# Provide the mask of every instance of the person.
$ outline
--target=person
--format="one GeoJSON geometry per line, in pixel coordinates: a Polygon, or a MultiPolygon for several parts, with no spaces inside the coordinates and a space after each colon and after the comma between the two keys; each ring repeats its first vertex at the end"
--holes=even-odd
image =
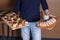
{"type": "Polygon", "coordinates": [[[49,14],[49,10],[48,5],[46,1],[47,0],[18,0],[17,3],[17,4],[14,10],[13,11],[17,13],[19,10],[20,12],[20,16],[23,20],[24,19],[29,22],[29,26],[25,27],[21,29],[21,35],[23,40],[30,40],[30,30],[32,34],[32,40],[41,40],[41,28],[37,28],[36,25],[36,23],[39,19],[40,21],[40,4],[41,4],[43,9],[46,14],[49,14]]]}

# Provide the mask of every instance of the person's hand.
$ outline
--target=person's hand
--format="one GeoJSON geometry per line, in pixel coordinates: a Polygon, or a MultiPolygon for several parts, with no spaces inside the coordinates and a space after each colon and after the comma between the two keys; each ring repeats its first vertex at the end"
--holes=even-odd
{"type": "Polygon", "coordinates": [[[52,15],[52,14],[47,8],[45,11],[45,15],[47,15],[51,17],[56,18],[56,16],[52,15]]]}

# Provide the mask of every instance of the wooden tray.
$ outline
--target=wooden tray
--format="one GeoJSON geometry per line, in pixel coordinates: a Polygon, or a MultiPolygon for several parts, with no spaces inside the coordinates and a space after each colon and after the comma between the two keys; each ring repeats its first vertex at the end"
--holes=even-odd
{"type": "MultiPolygon", "coordinates": [[[[16,23],[18,26],[14,27],[12,25],[11,21],[10,22],[8,21],[9,16],[7,16],[8,18],[6,19],[4,18],[4,16],[6,16],[5,14],[3,17],[0,17],[12,30],[17,30],[17,29],[24,28],[24,27],[29,26],[28,22],[26,21],[25,22],[27,23],[27,25],[23,25],[22,22],[18,25],[18,23],[16,23]],[[22,24],[20,27],[19,25],[22,24]]],[[[17,17],[18,15],[15,14],[17,17]]],[[[17,22],[17,19],[16,19],[16,22],[17,22]]],[[[23,22],[24,20],[22,19],[23,22]]],[[[20,17],[18,17],[19,19],[20,17]]],[[[21,21],[21,20],[18,20],[21,21]]],[[[12,13],[12,12],[11,12],[12,13]]],[[[10,14],[9,15],[10,15],[10,14]]],[[[13,18],[14,18],[14,17],[13,18]]]]}
{"type": "Polygon", "coordinates": [[[45,29],[48,30],[52,30],[55,26],[57,22],[57,19],[53,18],[52,19],[45,21],[38,21],[36,26],[39,28],[45,29]],[[56,21],[51,21],[54,19],[56,21]]]}
{"type": "Polygon", "coordinates": [[[18,27],[12,27],[10,23],[6,20],[4,18],[0,18],[13,30],[24,28],[24,27],[29,26],[29,25],[18,27]]]}

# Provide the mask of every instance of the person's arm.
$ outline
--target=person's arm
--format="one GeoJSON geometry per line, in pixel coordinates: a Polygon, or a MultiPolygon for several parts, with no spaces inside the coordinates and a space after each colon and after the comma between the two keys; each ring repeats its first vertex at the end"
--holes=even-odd
{"type": "Polygon", "coordinates": [[[20,2],[21,4],[20,0],[17,0],[17,3],[13,11],[13,12],[18,13],[19,10],[20,12],[20,2]]]}
{"type": "Polygon", "coordinates": [[[46,1],[47,0],[41,0],[41,3],[42,7],[46,14],[49,14],[49,10],[48,5],[46,1]]]}
{"type": "MultiPolygon", "coordinates": [[[[45,14],[48,16],[45,16],[44,20],[50,19],[49,18],[49,16],[55,18],[57,17],[53,15],[52,15],[49,10],[48,5],[46,1],[47,0],[41,0],[42,7],[45,12],[45,14]]],[[[45,27],[42,27],[42,28],[50,30],[54,28],[47,27],[49,28],[45,27]]]]}

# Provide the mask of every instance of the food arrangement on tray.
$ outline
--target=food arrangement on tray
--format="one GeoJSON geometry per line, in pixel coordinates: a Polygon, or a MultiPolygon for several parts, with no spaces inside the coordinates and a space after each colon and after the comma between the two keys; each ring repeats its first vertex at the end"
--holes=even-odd
{"type": "Polygon", "coordinates": [[[16,13],[12,12],[6,14],[2,17],[0,18],[13,30],[19,29],[24,27],[28,26],[28,21],[25,20],[19,17],[16,13]]]}
{"type": "Polygon", "coordinates": [[[54,16],[44,15],[45,16],[41,15],[41,19],[37,22],[36,26],[39,28],[45,29],[48,30],[52,30],[55,26],[57,21],[57,17],[56,16],[52,17],[54,16]]]}

